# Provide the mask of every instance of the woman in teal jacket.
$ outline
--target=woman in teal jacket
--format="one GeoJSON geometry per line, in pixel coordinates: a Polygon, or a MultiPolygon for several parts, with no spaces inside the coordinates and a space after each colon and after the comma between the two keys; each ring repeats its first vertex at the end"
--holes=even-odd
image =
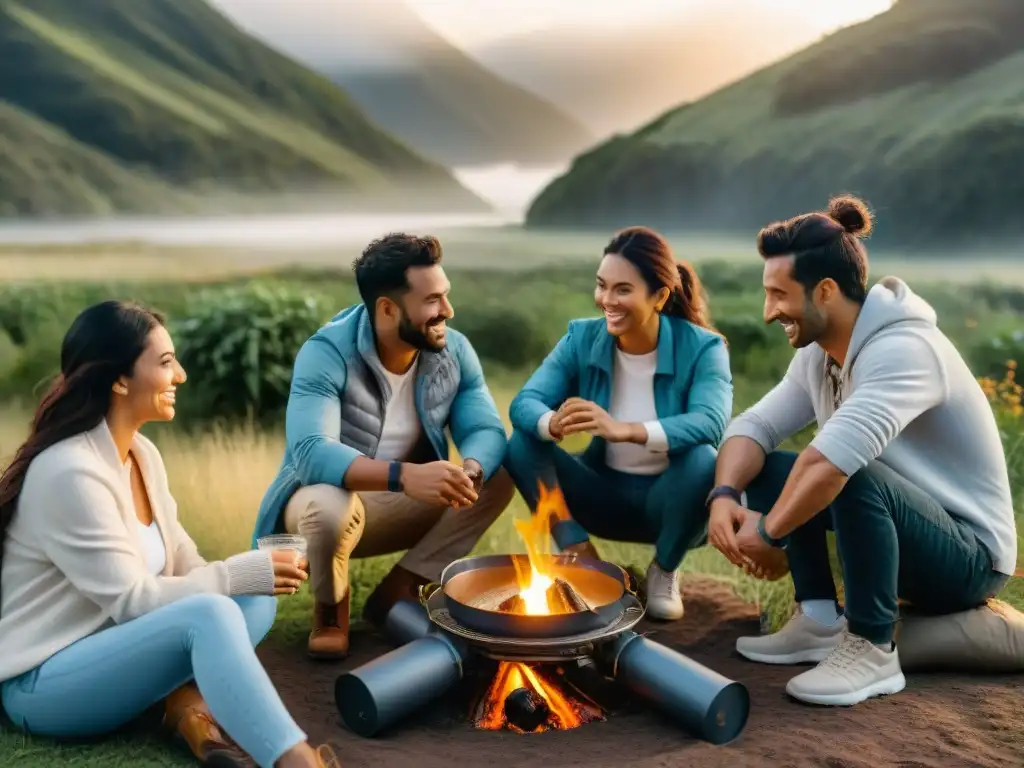
{"type": "Polygon", "coordinates": [[[647,571],[648,615],[665,620],[680,619],[684,610],[676,573],[686,552],[706,537],[706,496],[713,487],[717,447],[731,415],[734,394],[726,341],[711,325],[700,282],[690,265],[676,262],[667,241],[649,228],[635,227],[618,232],[606,247],[596,277],[595,302],[603,317],[570,321],[567,332],[514,399],[509,410],[513,428],[505,464],[532,511],[536,509],[540,481],[563,492],[572,519],[556,522],[551,533],[560,549],[595,554],[588,534],[612,540],[655,544],[655,556],[647,571]],[[557,445],[562,438],[583,432],[593,438],[584,453],[573,456],[557,445]]]}

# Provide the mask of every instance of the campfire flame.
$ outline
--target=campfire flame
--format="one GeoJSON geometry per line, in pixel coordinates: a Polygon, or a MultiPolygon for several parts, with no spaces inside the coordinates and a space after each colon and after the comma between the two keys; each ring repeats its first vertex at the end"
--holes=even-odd
{"type": "MultiPolygon", "coordinates": [[[[513,557],[519,594],[503,601],[501,609],[517,614],[536,615],[558,614],[586,607],[582,599],[563,578],[556,578],[552,545],[551,527],[557,521],[571,519],[562,493],[557,487],[550,489],[540,482],[537,511],[527,519],[514,519],[514,524],[527,549],[527,558],[513,557]]],[[[536,695],[547,705],[548,713],[535,732],[557,729],[570,729],[602,717],[601,711],[574,697],[565,694],[539,670],[526,663],[502,660],[493,679],[477,710],[476,725],[482,729],[495,730],[506,728],[522,733],[521,728],[509,720],[505,712],[506,700],[513,692],[524,688],[536,695]]]]}
{"type": "Polygon", "coordinates": [[[520,557],[513,559],[518,584],[520,589],[519,596],[522,600],[522,610],[515,612],[529,615],[545,615],[564,612],[552,606],[552,588],[555,584],[555,576],[553,572],[553,561],[551,527],[557,521],[571,519],[563,494],[557,486],[551,489],[538,480],[539,496],[536,512],[527,519],[514,519],[514,524],[526,546],[529,571],[525,571],[520,557]]]}
{"type": "MultiPolygon", "coordinates": [[[[525,519],[514,519],[514,524],[526,546],[530,571],[524,574],[519,557],[514,559],[517,579],[526,614],[531,615],[543,615],[549,613],[547,592],[554,582],[551,573],[551,543],[549,514],[542,514],[539,505],[536,513],[525,519]]],[[[547,496],[546,489],[541,482],[541,498],[546,500],[547,496]]]]}
{"type": "Polygon", "coordinates": [[[541,697],[551,710],[548,718],[535,732],[547,731],[552,729],[563,730],[574,728],[600,717],[600,713],[592,710],[587,705],[566,696],[554,685],[549,683],[528,664],[506,661],[499,664],[498,670],[483,700],[482,709],[476,726],[488,730],[500,730],[507,727],[516,731],[523,732],[505,718],[504,703],[507,695],[520,688],[527,688],[541,697]]]}

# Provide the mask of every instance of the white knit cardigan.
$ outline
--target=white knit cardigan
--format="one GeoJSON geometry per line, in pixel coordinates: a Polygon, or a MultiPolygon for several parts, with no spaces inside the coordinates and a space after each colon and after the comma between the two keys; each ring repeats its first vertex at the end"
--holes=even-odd
{"type": "Polygon", "coordinates": [[[132,500],[121,461],[105,419],[96,428],[57,443],[39,454],[30,464],[13,519],[3,543],[4,552],[0,582],[0,682],[34,668],[70,644],[108,626],[124,623],[186,596],[205,593],[226,595],[274,594],[274,575],[269,553],[257,549],[207,564],[178,520],[176,505],[170,492],[164,463],[153,442],[137,434],[131,449],[143,477],[167,556],[163,573],[155,576],[148,573],[132,500]]]}

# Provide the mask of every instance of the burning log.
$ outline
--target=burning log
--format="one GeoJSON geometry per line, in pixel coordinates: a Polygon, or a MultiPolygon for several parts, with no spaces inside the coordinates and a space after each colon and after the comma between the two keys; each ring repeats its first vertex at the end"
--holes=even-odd
{"type": "MultiPolygon", "coordinates": [[[[548,608],[548,613],[552,615],[565,614],[592,610],[580,593],[566,580],[556,577],[546,591],[546,601],[548,608]]],[[[497,610],[504,613],[522,615],[527,613],[526,601],[521,594],[514,594],[499,602],[497,610]]]]}
{"type": "Polygon", "coordinates": [[[503,709],[506,720],[511,724],[523,731],[528,732],[534,731],[546,722],[550,714],[550,708],[544,699],[530,688],[521,687],[510,692],[504,701],[503,709]]]}
{"type": "Polygon", "coordinates": [[[504,600],[498,605],[497,610],[505,613],[516,614],[525,614],[525,602],[522,596],[518,594],[514,594],[504,600]]]}
{"type": "Polygon", "coordinates": [[[552,614],[559,614],[572,613],[592,610],[575,588],[564,579],[556,577],[552,585],[547,592],[548,605],[552,614]]]}

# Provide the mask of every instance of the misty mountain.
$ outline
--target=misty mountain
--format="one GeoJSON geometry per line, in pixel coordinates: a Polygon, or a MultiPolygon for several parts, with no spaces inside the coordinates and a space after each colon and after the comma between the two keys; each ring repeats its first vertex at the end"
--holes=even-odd
{"type": "Polygon", "coordinates": [[[428,201],[481,210],[485,204],[453,179],[445,168],[418,155],[373,122],[334,83],[247,35],[202,0],[0,0],[0,147],[9,150],[0,153],[0,215],[51,215],[208,210],[213,198],[238,205],[258,197],[321,192],[359,204],[394,201],[428,187],[428,201]]]}
{"type": "Polygon", "coordinates": [[[824,40],[697,101],[672,110],[631,135],[614,137],[575,159],[571,169],[545,188],[526,214],[528,226],[612,229],[638,221],[670,231],[746,233],[751,243],[758,229],[771,221],[823,207],[831,195],[846,192],[862,196],[880,215],[872,241],[901,246],[958,249],[961,255],[1013,241],[1024,235],[1024,181],[1019,169],[1024,146],[1024,2],[1012,0],[900,0],[887,12],[839,31],[824,40]]]}
{"type": "Polygon", "coordinates": [[[577,25],[512,35],[470,50],[470,54],[497,73],[563,107],[600,136],[632,130],[670,108],[705,95],[815,41],[821,34],[816,24],[797,13],[781,13],[734,0],[722,0],[711,7],[680,16],[668,23],[652,23],[612,29],[583,22],[577,25]]]}
{"type": "Polygon", "coordinates": [[[254,0],[214,0],[223,9],[248,30],[322,72],[342,86],[371,118],[418,152],[449,166],[498,163],[547,164],[563,162],[595,142],[594,134],[555,104],[493,73],[445,39],[400,0],[375,0],[371,2],[337,2],[325,0],[295,0],[279,4],[254,0]]]}

